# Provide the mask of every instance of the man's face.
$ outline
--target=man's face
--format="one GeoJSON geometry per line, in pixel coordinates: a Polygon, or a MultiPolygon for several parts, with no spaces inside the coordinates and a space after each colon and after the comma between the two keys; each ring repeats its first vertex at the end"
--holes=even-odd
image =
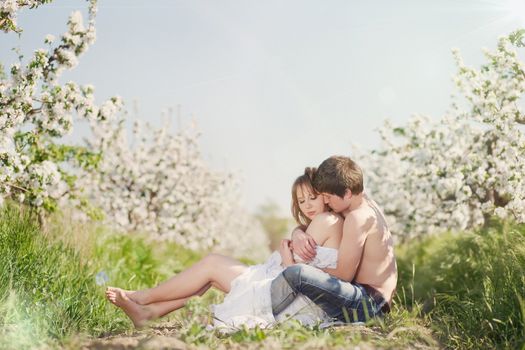
{"type": "Polygon", "coordinates": [[[339,213],[343,212],[344,211],[349,208],[351,195],[350,191],[347,191],[344,197],[340,197],[334,194],[324,193],[323,192],[323,197],[325,201],[325,202],[334,212],[339,213]]]}

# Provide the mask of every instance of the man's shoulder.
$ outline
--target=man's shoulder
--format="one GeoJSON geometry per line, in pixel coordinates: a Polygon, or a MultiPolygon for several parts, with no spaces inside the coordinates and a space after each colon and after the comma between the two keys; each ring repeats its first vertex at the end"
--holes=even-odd
{"type": "Polygon", "coordinates": [[[358,228],[362,231],[367,231],[376,224],[379,218],[377,213],[372,207],[366,206],[362,206],[364,207],[357,208],[349,212],[345,217],[344,226],[350,229],[354,229],[358,228]]]}
{"type": "Polygon", "coordinates": [[[373,219],[378,217],[377,213],[374,209],[374,208],[368,205],[366,205],[355,209],[349,212],[348,213],[345,217],[345,221],[349,220],[354,221],[360,222],[360,221],[373,219]]]}

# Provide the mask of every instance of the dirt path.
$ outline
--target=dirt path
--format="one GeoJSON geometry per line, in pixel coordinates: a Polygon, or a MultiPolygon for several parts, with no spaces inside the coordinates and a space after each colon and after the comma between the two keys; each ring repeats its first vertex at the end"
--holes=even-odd
{"type": "Polygon", "coordinates": [[[154,326],[155,327],[131,333],[109,335],[96,339],[89,340],[83,343],[80,348],[83,350],[117,350],[140,349],[189,349],[188,345],[176,337],[177,330],[181,327],[174,323],[167,323],[154,326]]]}

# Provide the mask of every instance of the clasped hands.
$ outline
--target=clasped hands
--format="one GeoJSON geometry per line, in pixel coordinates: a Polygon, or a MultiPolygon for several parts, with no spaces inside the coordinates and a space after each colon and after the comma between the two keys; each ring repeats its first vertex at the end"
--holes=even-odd
{"type": "Polygon", "coordinates": [[[283,239],[281,242],[279,251],[281,256],[282,264],[285,267],[295,264],[294,253],[304,262],[309,262],[315,257],[316,253],[316,248],[317,244],[313,238],[308,234],[303,231],[299,228],[296,228],[292,233],[292,240],[287,239],[283,239]]]}

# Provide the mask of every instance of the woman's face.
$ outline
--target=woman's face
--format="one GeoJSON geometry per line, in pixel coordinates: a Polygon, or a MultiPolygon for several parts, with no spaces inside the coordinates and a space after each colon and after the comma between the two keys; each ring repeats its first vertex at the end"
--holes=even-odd
{"type": "Polygon", "coordinates": [[[324,196],[315,194],[311,189],[306,186],[299,186],[297,189],[297,197],[299,208],[303,214],[311,220],[318,214],[326,211],[326,208],[323,197],[324,196]]]}

